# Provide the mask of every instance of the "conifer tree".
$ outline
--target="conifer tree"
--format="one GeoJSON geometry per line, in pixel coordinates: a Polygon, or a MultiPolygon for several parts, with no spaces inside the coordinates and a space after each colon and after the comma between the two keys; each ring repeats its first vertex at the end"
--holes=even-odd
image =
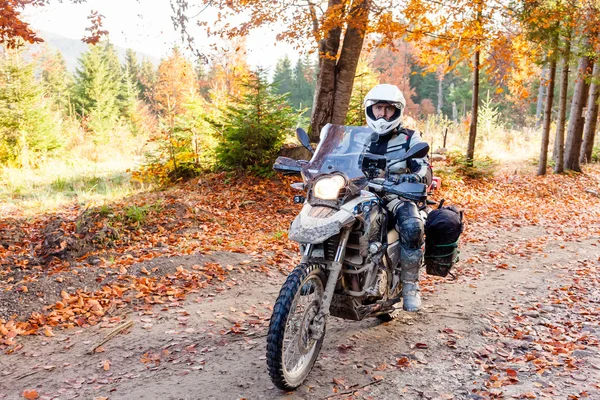
{"type": "Polygon", "coordinates": [[[0,55],[0,164],[11,164],[18,167],[34,167],[41,155],[48,153],[61,147],[58,118],[51,110],[43,96],[43,87],[35,76],[35,66],[33,62],[26,62],[17,50],[9,50],[0,55]]]}
{"type": "Polygon", "coordinates": [[[282,94],[291,93],[293,89],[293,80],[291,64],[290,58],[286,55],[277,61],[275,70],[273,80],[274,87],[277,94],[282,94]]]}
{"type": "Polygon", "coordinates": [[[129,65],[127,62],[123,67],[123,71],[120,89],[118,96],[118,103],[120,115],[129,123],[133,122],[134,117],[137,107],[139,93],[136,79],[129,69],[129,65]]]}
{"type": "Polygon", "coordinates": [[[290,97],[290,102],[295,109],[300,110],[307,110],[302,114],[309,115],[312,108],[313,101],[316,82],[316,72],[308,55],[299,59],[294,67],[292,91],[290,97]]]}
{"type": "Polygon", "coordinates": [[[142,93],[142,86],[139,78],[140,76],[140,64],[137,58],[137,53],[131,49],[126,49],[125,62],[123,68],[123,73],[129,75],[128,79],[134,82],[138,93],[142,93]]]}
{"type": "Polygon", "coordinates": [[[246,94],[240,99],[231,98],[228,105],[222,110],[224,117],[222,124],[222,138],[216,149],[217,158],[220,164],[227,168],[235,169],[240,168],[263,174],[270,172],[272,164],[284,140],[286,133],[291,132],[294,125],[295,116],[291,107],[287,105],[286,95],[277,95],[273,93],[272,86],[268,83],[265,71],[259,68],[248,77],[244,85],[246,94]]]}
{"type": "Polygon", "coordinates": [[[51,98],[55,108],[64,114],[68,114],[70,103],[70,87],[72,84],[72,76],[67,70],[65,61],[60,51],[56,50],[54,51],[45,45],[40,60],[41,76],[47,98],[51,98]]]}
{"type": "Polygon", "coordinates": [[[87,52],[82,55],[79,61],[80,65],[76,71],[76,82],[73,95],[77,113],[87,121],[87,126],[93,131],[97,133],[103,132],[114,127],[119,115],[118,104],[118,97],[121,81],[116,71],[113,54],[114,49],[106,45],[90,46],[87,52]]]}

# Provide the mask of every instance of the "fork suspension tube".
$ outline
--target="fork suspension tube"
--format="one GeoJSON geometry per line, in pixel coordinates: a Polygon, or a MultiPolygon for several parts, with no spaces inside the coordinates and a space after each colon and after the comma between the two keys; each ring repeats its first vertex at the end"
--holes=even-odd
{"type": "Polygon", "coordinates": [[[326,287],[324,291],[322,307],[317,318],[320,319],[329,315],[329,310],[336,284],[341,272],[347,244],[349,237],[351,228],[349,227],[343,229],[340,236],[340,241],[336,253],[335,258],[330,267],[326,287]]]}

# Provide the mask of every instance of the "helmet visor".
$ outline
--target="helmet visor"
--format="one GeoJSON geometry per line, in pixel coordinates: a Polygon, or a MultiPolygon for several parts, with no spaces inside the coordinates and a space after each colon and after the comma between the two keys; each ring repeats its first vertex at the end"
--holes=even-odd
{"type": "Polygon", "coordinates": [[[364,105],[365,108],[368,108],[376,104],[387,104],[392,105],[399,109],[400,110],[402,110],[403,106],[400,102],[393,102],[382,100],[365,100],[364,105]]]}

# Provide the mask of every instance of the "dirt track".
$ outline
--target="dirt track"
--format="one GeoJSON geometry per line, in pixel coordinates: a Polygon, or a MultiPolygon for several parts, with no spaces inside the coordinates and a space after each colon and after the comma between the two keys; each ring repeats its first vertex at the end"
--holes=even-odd
{"type": "MultiPolygon", "coordinates": [[[[600,323],[600,282],[597,277],[600,254],[600,237],[596,236],[580,241],[555,240],[544,227],[533,226],[508,228],[488,228],[485,240],[463,246],[457,280],[429,279],[424,286],[424,310],[416,315],[404,314],[392,323],[381,323],[375,319],[358,322],[331,319],[322,352],[307,382],[295,393],[285,393],[273,387],[267,374],[265,358],[265,339],[270,309],[285,278],[281,273],[252,272],[252,267],[236,254],[238,265],[247,267],[230,275],[229,284],[188,295],[187,300],[120,315],[121,319],[135,321],[132,329],[111,339],[96,353],[88,355],[87,350],[120,323],[116,320],[81,330],[56,331],[55,337],[33,336],[22,338],[23,350],[10,355],[0,355],[0,399],[21,399],[24,390],[36,390],[42,399],[271,399],[275,398],[306,399],[338,398],[377,399],[558,398],[600,398],[600,323]],[[559,297],[577,290],[581,285],[588,289],[575,294],[587,308],[559,297]]],[[[200,260],[169,258],[170,263],[185,266],[200,260]]]]}

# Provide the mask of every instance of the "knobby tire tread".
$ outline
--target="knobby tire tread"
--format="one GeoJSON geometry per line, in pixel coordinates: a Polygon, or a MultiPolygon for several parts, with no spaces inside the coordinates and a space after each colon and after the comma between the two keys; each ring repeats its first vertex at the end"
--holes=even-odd
{"type": "Polygon", "coordinates": [[[292,386],[287,383],[283,371],[282,360],[283,342],[288,316],[296,294],[300,288],[300,284],[313,270],[322,268],[317,264],[311,264],[303,263],[296,266],[294,270],[290,273],[280,291],[274,307],[269,326],[267,341],[267,354],[266,354],[268,370],[273,383],[280,389],[285,390],[294,390],[300,385],[292,386]]]}

